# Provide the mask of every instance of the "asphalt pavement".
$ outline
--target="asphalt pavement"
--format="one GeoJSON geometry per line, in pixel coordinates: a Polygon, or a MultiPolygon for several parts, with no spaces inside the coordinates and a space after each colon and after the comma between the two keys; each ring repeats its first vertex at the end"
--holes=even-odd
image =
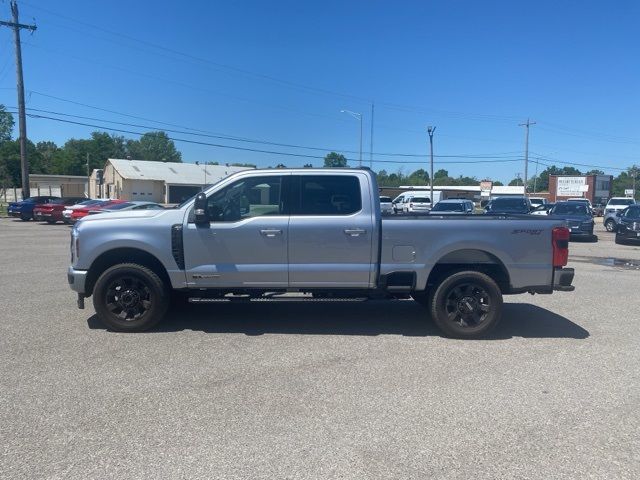
{"type": "Polygon", "coordinates": [[[108,332],[96,321],[90,300],[85,311],[76,309],[74,293],[65,284],[70,227],[0,219],[0,474],[2,479],[173,479],[379,479],[475,478],[640,479],[640,296],[640,246],[618,246],[599,225],[598,243],[572,242],[570,266],[576,267],[575,293],[507,296],[503,321],[489,340],[461,341],[441,337],[421,307],[412,301],[295,303],[253,302],[246,304],[191,305],[172,310],[160,329],[139,335],[108,332]]]}

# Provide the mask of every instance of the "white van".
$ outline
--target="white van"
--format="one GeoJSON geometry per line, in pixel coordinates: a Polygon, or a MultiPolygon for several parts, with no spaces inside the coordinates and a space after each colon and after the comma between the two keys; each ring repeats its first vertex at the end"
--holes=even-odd
{"type": "Polygon", "coordinates": [[[396,213],[406,211],[408,208],[408,202],[411,197],[426,197],[428,209],[430,209],[433,204],[438,202],[441,198],[443,192],[434,190],[433,195],[435,202],[432,202],[431,196],[431,192],[428,190],[409,190],[402,193],[395,198],[392,203],[393,207],[393,213],[396,213]]]}

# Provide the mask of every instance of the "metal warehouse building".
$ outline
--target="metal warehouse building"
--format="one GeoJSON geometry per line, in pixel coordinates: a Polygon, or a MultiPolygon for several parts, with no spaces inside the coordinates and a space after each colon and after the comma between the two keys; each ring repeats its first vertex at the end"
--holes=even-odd
{"type": "Polygon", "coordinates": [[[199,165],[188,163],[180,163],[119,159],[108,159],[102,173],[102,185],[99,180],[99,170],[94,170],[91,177],[89,194],[91,198],[116,198],[126,200],[144,200],[162,203],[179,203],[197,193],[206,185],[210,185],[233,173],[247,169],[247,167],[239,167],[219,165],[199,165]]]}

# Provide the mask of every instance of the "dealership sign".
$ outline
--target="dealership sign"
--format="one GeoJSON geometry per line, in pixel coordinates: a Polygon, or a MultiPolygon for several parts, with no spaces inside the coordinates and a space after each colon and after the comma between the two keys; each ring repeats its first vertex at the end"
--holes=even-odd
{"type": "Polygon", "coordinates": [[[586,183],[586,177],[557,177],[557,196],[582,196],[584,192],[588,191],[588,186],[586,183]]]}

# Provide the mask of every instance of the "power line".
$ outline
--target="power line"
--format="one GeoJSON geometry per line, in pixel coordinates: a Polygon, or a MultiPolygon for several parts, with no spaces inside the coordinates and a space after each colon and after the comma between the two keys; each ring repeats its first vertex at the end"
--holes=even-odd
{"type": "MultiPolygon", "coordinates": [[[[293,157],[320,159],[324,159],[324,156],[313,155],[298,153],[267,150],[235,146],[187,139],[168,136],[171,141],[228,149],[244,151],[293,157]]],[[[136,135],[143,135],[147,132],[142,132],[119,128],[107,127],[100,125],[86,123],[29,113],[28,116],[37,119],[42,119],[106,130],[111,131],[136,135]]],[[[512,162],[522,160],[521,159],[484,159],[466,160],[444,161],[438,162],[444,164],[472,164],[512,162]]],[[[424,164],[421,161],[375,160],[375,163],[408,164],[424,164]]],[[[347,158],[348,161],[357,161],[353,158],[347,158]]]]}
{"type": "Polygon", "coordinates": [[[533,154],[532,158],[549,161],[557,163],[564,165],[576,166],[589,167],[587,168],[606,170],[604,169],[621,171],[625,171],[628,169],[623,168],[608,166],[588,164],[573,162],[562,161],[551,157],[545,156],[538,154],[533,154]]]}
{"type": "MultiPolygon", "coordinates": [[[[292,144],[261,140],[251,139],[245,137],[241,137],[218,134],[197,133],[205,131],[193,129],[189,131],[169,129],[163,129],[164,131],[179,134],[221,139],[233,141],[267,145],[310,150],[323,151],[336,151],[354,154],[359,153],[359,151],[341,149],[333,147],[315,147],[296,144],[292,144]]],[[[27,108],[28,111],[33,112],[43,113],[74,118],[85,120],[97,121],[112,124],[137,128],[143,128],[149,130],[154,130],[158,127],[154,126],[122,122],[98,118],[40,109],[34,108],[27,108]]],[[[438,155],[434,156],[437,158],[459,158],[482,159],[511,159],[515,160],[521,158],[520,156],[512,157],[507,155],[515,152],[505,152],[501,153],[476,154],[438,155]]],[[[374,155],[385,156],[426,158],[426,154],[401,153],[385,152],[373,152],[374,155]]]]}

